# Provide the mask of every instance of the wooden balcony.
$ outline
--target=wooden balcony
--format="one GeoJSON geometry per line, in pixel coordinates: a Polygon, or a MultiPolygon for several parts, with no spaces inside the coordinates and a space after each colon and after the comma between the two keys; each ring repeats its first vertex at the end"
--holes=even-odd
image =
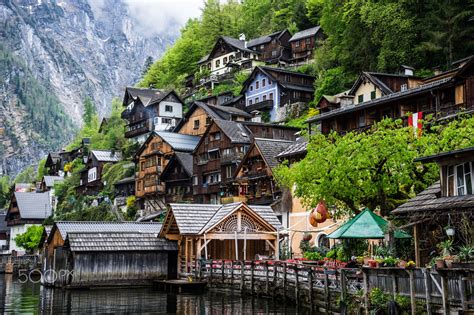
{"type": "Polygon", "coordinates": [[[143,172],[145,175],[148,174],[161,174],[162,170],[162,166],[152,166],[145,168],[143,172]]]}
{"type": "Polygon", "coordinates": [[[165,188],[164,185],[154,185],[150,186],[145,186],[144,189],[144,194],[146,195],[157,194],[161,194],[165,192],[165,188]]]}
{"type": "Polygon", "coordinates": [[[229,163],[242,160],[244,153],[242,152],[238,152],[240,153],[235,153],[223,155],[221,156],[221,160],[220,158],[222,164],[229,163]]]}
{"type": "Polygon", "coordinates": [[[245,196],[233,196],[229,197],[222,197],[221,199],[221,203],[223,204],[227,204],[237,202],[247,202],[247,197],[245,196]]]}
{"type": "MultiPolygon", "coordinates": [[[[129,130],[125,132],[125,137],[128,138],[132,138],[143,134],[152,131],[152,124],[150,120],[146,121],[145,126],[133,130],[129,130]]],[[[136,124],[131,124],[127,127],[129,128],[136,124]]]]}
{"type": "Polygon", "coordinates": [[[248,112],[250,112],[256,110],[272,109],[273,107],[273,100],[271,99],[263,101],[250,105],[246,106],[245,110],[248,112]]]}

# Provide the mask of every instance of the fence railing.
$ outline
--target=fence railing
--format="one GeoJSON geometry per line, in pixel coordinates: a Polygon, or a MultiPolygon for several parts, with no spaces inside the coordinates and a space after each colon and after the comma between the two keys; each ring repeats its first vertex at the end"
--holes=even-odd
{"type": "Polygon", "coordinates": [[[197,262],[195,275],[198,279],[207,280],[210,286],[224,286],[238,288],[243,291],[258,295],[279,296],[294,300],[298,304],[305,304],[313,308],[321,308],[333,312],[341,312],[343,307],[353,301],[359,299],[360,304],[367,312],[370,308],[369,293],[374,288],[379,288],[386,294],[410,297],[413,315],[418,300],[424,304],[428,314],[436,310],[442,310],[445,314],[452,310],[465,310],[474,311],[474,269],[444,269],[432,270],[424,268],[407,269],[403,268],[348,268],[332,269],[327,267],[275,261],[243,261],[221,260],[202,260],[197,262]]]}

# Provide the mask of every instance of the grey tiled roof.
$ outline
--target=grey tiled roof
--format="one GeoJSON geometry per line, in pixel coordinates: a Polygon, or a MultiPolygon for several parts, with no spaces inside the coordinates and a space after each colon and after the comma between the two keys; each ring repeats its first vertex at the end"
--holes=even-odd
{"type": "Polygon", "coordinates": [[[418,212],[424,212],[442,210],[451,210],[474,209],[474,195],[457,196],[447,197],[441,197],[441,190],[440,183],[439,181],[434,184],[423,191],[413,198],[401,205],[390,213],[398,215],[403,215],[418,212]]]}
{"type": "Polygon", "coordinates": [[[114,185],[118,185],[123,184],[135,182],[135,176],[129,176],[131,177],[127,177],[120,180],[115,183],[114,185]]]}
{"type": "Polygon", "coordinates": [[[15,192],[15,198],[17,202],[21,218],[24,219],[44,219],[48,217],[52,214],[52,209],[50,201],[50,196],[49,192],[42,193],[30,192],[15,192]]]}
{"type": "Polygon", "coordinates": [[[320,26],[317,26],[315,27],[300,31],[296,33],[291,37],[289,41],[293,41],[305,38],[316,35],[320,29],[320,26]]]}
{"type": "Polygon", "coordinates": [[[279,163],[277,159],[278,154],[285,150],[291,145],[295,143],[295,141],[278,140],[274,139],[255,138],[255,144],[258,148],[261,153],[263,158],[268,166],[272,169],[278,165],[279,163]]]}
{"type": "Polygon", "coordinates": [[[60,221],[55,223],[55,226],[59,231],[64,241],[69,233],[98,232],[112,232],[149,233],[158,234],[161,228],[162,224],[153,222],[114,222],[92,221],[60,221]]]}
{"type": "Polygon", "coordinates": [[[230,139],[232,143],[250,143],[252,134],[250,130],[249,130],[242,124],[238,122],[232,121],[222,120],[216,119],[214,121],[224,134],[230,139]]]}
{"type": "Polygon", "coordinates": [[[89,233],[69,233],[67,238],[72,252],[107,251],[177,251],[177,243],[172,241],[157,237],[156,234],[150,233],[118,232],[103,232],[89,233]]]}
{"type": "MultiPolygon", "coordinates": [[[[181,234],[191,234],[198,235],[203,233],[216,224],[225,217],[240,207],[243,203],[240,202],[223,205],[205,204],[170,204],[171,210],[176,220],[180,233],[181,234]]],[[[262,206],[248,205],[253,211],[265,221],[276,229],[280,228],[281,224],[270,206],[262,206]]]]}
{"type": "Polygon", "coordinates": [[[126,90],[132,97],[134,99],[135,99],[139,98],[144,106],[147,106],[155,103],[160,101],[167,96],[170,92],[171,91],[156,89],[137,88],[133,87],[127,87],[126,90]]]}
{"type": "Polygon", "coordinates": [[[188,153],[179,152],[175,152],[176,157],[179,161],[181,165],[185,171],[187,175],[192,176],[193,174],[193,158],[192,154],[188,153]]]}
{"type": "Polygon", "coordinates": [[[247,48],[245,45],[245,41],[234,38],[227,36],[221,36],[221,37],[228,45],[232,46],[237,49],[243,51],[250,52],[256,54],[258,54],[258,52],[256,52],[247,48]]]}
{"type": "Polygon", "coordinates": [[[122,156],[121,152],[117,151],[101,150],[92,150],[91,153],[95,156],[98,161],[103,162],[118,162],[122,160],[122,156]]]}
{"type": "Polygon", "coordinates": [[[159,136],[175,150],[180,151],[193,151],[200,140],[200,136],[195,136],[183,134],[180,134],[172,132],[158,131],[155,133],[159,136]]]}
{"type": "Polygon", "coordinates": [[[306,150],[308,143],[305,139],[304,141],[297,141],[288,147],[277,155],[277,158],[282,159],[294,155],[306,153],[306,150]]]}
{"type": "Polygon", "coordinates": [[[196,100],[195,104],[200,107],[204,110],[206,111],[206,113],[214,119],[225,119],[229,118],[229,114],[231,115],[245,117],[250,118],[253,116],[246,112],[237,108],[228,106],[220,106],[207,104],[203,102],[197,101],[196,100]]]}
{"type": "Polygon", "coordinates": [[[45,183],[46,187],[53,187],[55,182],[59,182],[64,180],[64,178],[60,176],[46,176],[46,174],[43,178],[43,180],[45,183]]]}
{"type": "Polygon", "coordinates": [[[270,42],[272,39],[273,38],[277,36],[278,37],[286,31],[287,30],[282,30],[284,31],[278,31],[271,34],[265,35],[257,38],[251,39],[247,42],[247,47],[252,47],[270,42]]]}

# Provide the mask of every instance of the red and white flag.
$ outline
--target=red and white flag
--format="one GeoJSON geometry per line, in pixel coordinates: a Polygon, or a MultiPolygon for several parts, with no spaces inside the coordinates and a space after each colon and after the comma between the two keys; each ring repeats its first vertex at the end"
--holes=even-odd
{"type": "Polygon", "coordinates": [[[421,135],[422,127],[423,112],[415,112],[408,117],[408,124],[409,126],[413,126],[415,136],[419,136],[421,135]]]}

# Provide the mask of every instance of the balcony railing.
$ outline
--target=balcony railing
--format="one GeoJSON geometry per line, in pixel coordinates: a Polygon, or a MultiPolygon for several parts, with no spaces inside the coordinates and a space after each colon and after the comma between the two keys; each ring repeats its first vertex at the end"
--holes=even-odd
{"type": "Polygon", "coordinates": [[[144,169],[144,173],[147,174],[160,174],[162,171],[162,166],[149,166],[151,167],[147,167],[144,169]]]}
{"type": "MultiPolygon", "coordinates": [[[[139,135],[152,131],[152,125],[150,120],[146,121],[144,126],[142,127],[131,130],[126,131],[125,133],[125,137],[128,138],[132,138],[139,135]]],[[[134,125],[129,125],[129,129],[132,126],[134,125]]]]}
{"type": "Polygon", "coordinates": [[[237,152],[239,153],[226,154],[222,155],[221,158],[221,163],[227,163],[240,160],[243,158],[244,154],[243,152],[237,152]]]}
{"type": "Polygon", "coordinates": [[[151,186],[145,186],[144,189],[144,193],[147,194],[162,193],[166,192],[165,191],[164,185],[153,185],[151,186]]]}
{"type": "Polygon", "coordinates": [[[272,109],[273,107],[273,100],[271,99],[269,100],[262,101],[251,105],[249,105],[246,107],[246,111],[249,112],[256,110],[272,109]]]}

